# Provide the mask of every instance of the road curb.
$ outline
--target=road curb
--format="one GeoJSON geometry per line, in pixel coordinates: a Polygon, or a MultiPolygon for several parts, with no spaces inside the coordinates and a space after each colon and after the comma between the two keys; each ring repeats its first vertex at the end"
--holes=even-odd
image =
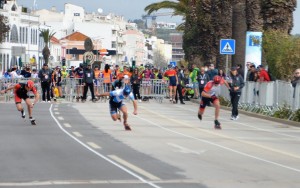
{"type": "MultiPolygon", "coordinates": [[[[271,117],[260,114],[255,113],[246,111],[239,109],[239,113],[252,117],[263,119],[275,122],[280,123],[287,125],[298,127],[300,127],[300,123],[295,121],[293,121],[271,117]]],[[[230,107],[222,106],[221,105],[221,109],[229,111],[231,111],[231,109],[230,107]]],[[[200,100],[196,99],[190,99],[190,102],[197,103],[199,104],[200,102],[200,100]]]]}

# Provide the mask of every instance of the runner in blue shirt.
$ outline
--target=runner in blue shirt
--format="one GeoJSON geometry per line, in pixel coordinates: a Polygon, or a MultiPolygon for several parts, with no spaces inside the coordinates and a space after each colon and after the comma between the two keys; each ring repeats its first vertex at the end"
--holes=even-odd
{"type": "Polygon", "coordinates": [[[118,121],[116,120],[120,119],[118,112],[117,114],[118,108],[123,114],[123,122],[125,130],[131,130],[131,129],[127,122],[128,117],[127,108],[123,101],[125,99],[126,99],[128,96],[130,100],[133,101],[134,110],[133,114],[136,115],[137,115],[137,102],[134,98],[134,96],[129,86],[125,86],[124,89],[118,89],[110,92],[106,92],[99,95],[98,94],[99,97],[106,96],[110,96],[110,102],[109,100],[110,109],[110,113],[113,120],[114,121],[118,121]]]}

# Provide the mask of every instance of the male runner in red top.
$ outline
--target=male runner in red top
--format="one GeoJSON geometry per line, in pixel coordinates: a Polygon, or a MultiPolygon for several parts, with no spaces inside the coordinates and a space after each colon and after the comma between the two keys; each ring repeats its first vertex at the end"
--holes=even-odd
{"type": "Polygon", "coordinates": [[[203,91],[201,95],[202,97],[200,104],[200,106],[198,112],[198,117],[201,121],[202,120],[202,116],[204,112],[206,106],[211,102],[214,104],[215,108],[215,119],[214,121],[215,125],[215,129],[221,129],[221,125],[219,121],[218,120],[220,108],[220,103],[217,95],[218,95],[221,85],[225,84],[228,89],[230,88],[227,82],[223,78],[219,76],[215,76],[213,79],[213,81],[209,81],[205,86],[203,91]]]}
{"type": "Polygon", "coordinates": [[[36,88],[34,86],[34,82],[31,80],[29,80],[25,83],[19,83],[6,89],[1,91],[1,94],[3,94],[10,90],[14,90],[15,101],[17,109],[17,110],[21,112],[22,116],[22,118],[25,118],[25,112],[23,107],[21,103],[23,98],[27,106],[29,115],[29,120],[30,118],[31,123],[35,123],[35,120],[32,116],[32,109],[34,106],[39,100],[39,95],[36,88]],[[35,97],[34,103],[32,103],[28,95],[26,94],[30,91],[32,91],[35,97]]]}

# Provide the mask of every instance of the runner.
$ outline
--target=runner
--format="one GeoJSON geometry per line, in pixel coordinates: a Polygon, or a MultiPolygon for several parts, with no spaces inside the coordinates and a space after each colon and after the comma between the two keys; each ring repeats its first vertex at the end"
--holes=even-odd
{"type": "Polygon", "coordinates": [[[205,86],[203,91],[201,95],[202,97],[200,104],[200,106],[198,112],[198,117],[201,121],[202,120],[202,116],[204,112],[206,106],[211,102],[214,104],[215,108],[215,119],[214,121],[215,125],[215,129],[221,129],[221,125],[219,121],[218,120],[220,108],[220,103],[217,95],[220,91],[220,86],[224,84],[225,84],[228,89],[230,88],[228,84],[223,78],[219,76],[215,76],[213,79],[213,81],[209,81],[205,86]]]}
{"type": "Polygon", "coordinates": [[[137,102],[138,101],[134,100],[134,96],[129,86],[125,86],[124,89],[120,89],[109,92],[106,92],[102,94],[98,95],[99,97],[106,96],[110,96],[110,102],[109,100],[110,109],[110,113],[113,120],[114,121],[116,121],[121,118],[118,118],[119,114],[117,113],[118,109],[123,113],[123,123],[125,130],[126,130],[130,131],[131,129],[127,122],[128,117],[127,108],[123,102],[124,99],[128,97],[129,97],[129,99],[133,101],[134,110],[133,114],[136,115],[137,115],[137,102]]]}
{"type": "Polygon", "coordinates": [[[169,79],[169,88],[170,102],[176,103],[175,98],[178,82],[177,72],[175,71],[173,66],[172,65],[168,65],[169,70],[166,71],[164,75],[165,77],[166,75],[169,79]]]}
{"type": "Polygon", "coordinates": [[[17,110],[21,112],[22,118],[25,118],[25,112],[23,107],[21,103],[23,98],[27,106],[28,110],[29,118],[32,124],[35,125],[35,120],[32,116],[32,110],[34,106],[39,100],[39,95],[36,88],[34,86],[34,82],[31,80],[29,80],[25,83],[19,83],[6,89],[1,91],[1,94],[8,93],[6,92],[13,89],[14,91],[15,101],[17,109],[17,110]],[[32,91],[35,97],[35,99],[33,103],[31,101],[28,95],[26,94],[30,91],[32,91]]]}

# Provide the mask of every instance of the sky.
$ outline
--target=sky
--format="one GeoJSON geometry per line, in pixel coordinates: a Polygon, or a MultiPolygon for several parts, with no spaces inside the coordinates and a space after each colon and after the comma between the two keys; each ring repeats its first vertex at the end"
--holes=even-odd
{"type": "MultiPolygon", "coordinates": [[[[65,3],[70,3],[75,5],[82,6],[88,12],[96,12],[99,8],[103,9],[103,14],[107,14],[112,13],[123,16],[127,19],[141,19],[142,14],[145,14],[144,9],[149,4],[157,2],[161,2],[163,0],[108,0],[110,1],[104,0],[84,0],[80,1],[76,0],[70,0],[66,1],[62,0],[49,0],[51,1],[44,0],[17,0],[17,4],[31,8],[32,8],[35,1],[38,9],[49,9],[54,5],[58,11],[63,11],[65,3]]],[[[294,27],[291,34],[300,34],[300,0],[297,0],[298,7],[294,13],[294,27]]],[[[180,23],[181,19],[180,17],[162,16],[157,18],[157,21],[164,21],[180,23]]],[[[169,10],[165,10],[161,12],[172,12],[169,10]]]]}

